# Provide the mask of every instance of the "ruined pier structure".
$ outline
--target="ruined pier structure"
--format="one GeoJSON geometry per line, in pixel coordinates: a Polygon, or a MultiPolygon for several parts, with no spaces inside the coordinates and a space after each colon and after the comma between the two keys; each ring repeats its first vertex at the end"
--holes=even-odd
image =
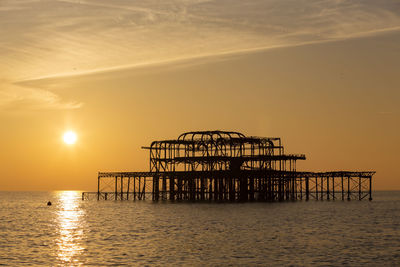
{"type": "Polygon", "coordinates": [[[256,137],[247,137],[239,132],[215,131],[185,132],[175,140],[153,141],[150,146],[142,148],[149,150],[150,158],[150,172],[98,172],[98,192],[83,192],[82,199],[94,198],[108,200],[138,200],[150,198],[155,201],[162,200],[257,201],[307,200],[311,199],[322,200],[339,199],[343,200],[358,199],[372,199],[372,177],[375,172],[371,171],[354,172],[348,171],[316,172],[305,172],[296,170],[297,161],[306,159],[304,154],[286,154],[280,138],[256,137]]]}

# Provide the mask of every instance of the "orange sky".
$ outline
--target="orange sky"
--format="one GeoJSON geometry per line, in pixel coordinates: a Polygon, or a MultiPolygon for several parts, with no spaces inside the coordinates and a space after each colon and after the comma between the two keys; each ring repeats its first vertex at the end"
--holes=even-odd
{"type": "Polygon", "coordinates": [[[400,32],[399,5],[379,7],[371,0],[361,4],[346,5],[330,1],[326,7],[319,6],[318,1],[309,1],[302,12],[296,13],[297,23],[288,6],[266,5],[267,1],[256,1],[253,6],[242,6],[238,0],[221,12],[217,2],[193,1],[184,2],[171,1],[174,5],[131,6],[121,0],[111,7],[104,1],[84,1],[78,5],[72,1],[57,1],[48,6],[46,15],[28,17],[30,31],[23,31],[24,21],[14,14],[26,14],[49,3],[45,0],[26,4],[7,3],[0,7],[0,23],[8,26],[0,30],[0,73],[1,173],[0,190],[55,190],[59,189],[96,190],[97,171],[148,171],[148,153],[139,148],[155,140],[176,138],[181,132],[195,130],[234,130],[249,135],[282,137],[287,153],[305,153],[308,159],[298,164],[299,169],[317,171],[342,170],[377,170],[373,183],[376,190],[400,190],[400,172],[398,167],[400,94],[400,32]],[[71,129],[79,135],[76,145],[68,146],[62,141],[62,133],[71,129]],[[369,23],[370,18],[380,22],[369,23]]]}

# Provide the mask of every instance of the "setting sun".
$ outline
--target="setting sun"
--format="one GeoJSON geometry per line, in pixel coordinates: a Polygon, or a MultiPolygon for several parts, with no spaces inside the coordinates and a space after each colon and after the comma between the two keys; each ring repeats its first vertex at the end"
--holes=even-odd
{"type": "Polygon", "coordinates": [[[64,142],[69,145],[70,145],[74,144],[77,140],[77,136],[75,132],[71,131],[68,131],[64,133],[63,138],[64,142]]]}

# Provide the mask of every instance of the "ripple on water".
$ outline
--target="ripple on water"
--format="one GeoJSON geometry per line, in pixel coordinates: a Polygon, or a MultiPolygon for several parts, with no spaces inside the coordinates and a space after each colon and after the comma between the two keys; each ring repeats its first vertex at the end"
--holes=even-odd
{"type": "Polygon", "coordinates": [[[400,208],[400,192],[377,192],[373,202],[363,201],[342,202],[342,201],[274,203],[216,204],[171,203],[96,201],[81,202],[80,192],[67,192],[50,193],[8,192],[0,192],[0,237],[2,241],[0,245],[0,263],[8,265],[123,265],[142,264],[155,265],[335,265],[364,265],[368,266],[387,265],[394,265],[399,262],[400,252],[399,220],[400,208]],[[54,203],[51,207],[44,206],[49,198],[54,203]]]}

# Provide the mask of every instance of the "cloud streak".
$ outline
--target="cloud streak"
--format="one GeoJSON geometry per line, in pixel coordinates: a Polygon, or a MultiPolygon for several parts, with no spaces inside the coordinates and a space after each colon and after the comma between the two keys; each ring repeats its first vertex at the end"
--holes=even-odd
{"type": "Polygon", "coordinates": [[[57,95],[54,93],[49,91],[36,88],[28,88],[16,85],[2,84],[0,82],[0,86],[3,88],[0,92],[0,110],[19,110],[23,109],[28,110],[56,110],[73,109],[77,109],[83,106],[83,103],[77,102],[71,101],[73,102],[64,101],[57,95]]]}
{"type": "Polygon", "coordinates": [[[78,104],[65,104],[57,94],[33,88],[28,93],[14,84],[24,80],[71,75],[81,75],[86,73],[177,61],[182,60],[246,52],[277,47],[292,46],[345,39],[377,34],[389,30],[400,30],[400,5],[397,1],[385,0],[378,1],[372,0],[256,0],[252,1],[230,0],[209,1],[195,0],[146,1],[106,0],[34,0],[2,2],[0,9],[0,74],[10,82],[0,90],[3,99],[0,104],[18,102],[24,93],[28,95],[25,99],[40,103],[39,99],[43,99],[43,108],[78,108],[78,104]],[[14,89],[21,96],[13,98],[9,96],[14,89]]]}

